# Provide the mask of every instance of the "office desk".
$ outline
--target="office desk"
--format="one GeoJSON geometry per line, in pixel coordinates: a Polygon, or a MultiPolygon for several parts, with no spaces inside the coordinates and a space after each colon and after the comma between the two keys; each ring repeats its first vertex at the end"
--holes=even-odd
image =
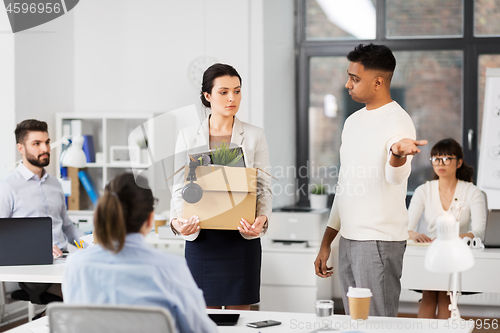
{"type": "MultiPolygon", "coordinates": [[[[52,265],[37,265],[15,266],[0,266],[0,282],[19,282],[42,283],[62,283],[63,279],[65,264],[66,259],[56,259],[52,265]]],[[[28,309],[28,317],[30,321],[35,314],[35,308],[33,303],[29,302],[28,309]]]]}
{"type": "MultiPolygon", "coordinates": [[[[500,293],[500,283],[498,283],[498,276],[500,276],[500,249],[471,249],[475,262],[474,266],[469,270],[462,272],[462,291],[481,292],[500,293]]],[[[447,290],[449,282],[449,274],[443,273],[436,273],[428,271],[424,266],[425,256],[428,246],[419,246],[409,245],[406,250],[403,265],[403,272],[401,280],[402,289],[439,290],[447,290]]]]}
{"type": "Polygon", "coordinates": [[[50,265],[38,265],[16,266],[0,266],[0,281],[7,282],[21,282],[44,283],[62,283],[65,265],[65,259],[56,259],[54,264],[50,265]]]}
{"type": "MultiPolygon", "coordinates": [[[[350,316],[337,315],[324,318],[316,318],[315,314],[273,312],[255,311],[212,310],[208,310],[208,313],[240,313],[240,317],[236,326],[219,326],[219,333],[242,332],[256,333],[264,331],[272,333],[285,332],[292,332],[301,333],[312,332],[323,327],[338,329],[334,332],[351,331],[357,331],[369,333],[390,332],[427,333],[453,332],[454,333],[468,333],[473,331],[473,324],[463,322],[467,327],[452,329],[446,320],[436,320],[409,318],[398,318],[370,317],[365,323],[351,323],[350,316]],[[280,321],[282,325],[258,329],[247,327],[247,323],[270,319],[280,321]]],[[[31,329],[36,328],[41,329],[46,328],[46,332],[48,333],[47,316],[40,319],[23,325],[8,331],[8,333],[32,333],[31,329]]],[[[330,332],[324,330],[320,332],[330,332]]]]}

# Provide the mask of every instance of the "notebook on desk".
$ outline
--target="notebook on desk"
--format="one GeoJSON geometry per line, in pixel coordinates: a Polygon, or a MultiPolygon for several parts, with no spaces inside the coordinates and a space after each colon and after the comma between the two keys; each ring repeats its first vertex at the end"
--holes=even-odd
{"type": "Polygon", "coordinates": [[[53,263],[52,244],[52,219],[49,217],[31,217],[29,218],[0,218],[0,266],[25,265],[40,265],[53,263]]]}
{"type": "Polygon", "coordinates": [[[485,232],[484,245],[487,248],[500,248],[500,210],[494,209],[489,209],[488,213],[485,232]]]}

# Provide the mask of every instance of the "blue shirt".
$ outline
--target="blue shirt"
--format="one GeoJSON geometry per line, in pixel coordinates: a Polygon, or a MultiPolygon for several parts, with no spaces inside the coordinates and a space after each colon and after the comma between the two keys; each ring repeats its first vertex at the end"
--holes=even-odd
{"type": "Polygon", "coordinates": [[[62,288],[65,303],[84,304],[119,304],[159,306],[168,309],[175,319],[178,331],[182,333],[187,332],[217,332],[217,325],[206,315],[206,306],[202,292],[197,286],[188,268],[184,258],[161,252],[151,247],[145,242],[142,234],[133,233],[127,235],[125,244],[122,250],[116,254],[106,250],[98,245],[79,251],[70,255],[67,260],[62,288]]]}
{"type": "Polygon", "coordinates": [[[41,179],[20,162],[16,170],[0,182],[0,217],[4,218],[15,217],[48,217],[52,218],[52,222],[53,244],[62,249],[66,249],[69,242],[73,242],[83,235],[83,234],[69,218],[67,212],[65,202],[65,197],[60,183],[55,177],[51,177],[45,170],[41,179]]]}

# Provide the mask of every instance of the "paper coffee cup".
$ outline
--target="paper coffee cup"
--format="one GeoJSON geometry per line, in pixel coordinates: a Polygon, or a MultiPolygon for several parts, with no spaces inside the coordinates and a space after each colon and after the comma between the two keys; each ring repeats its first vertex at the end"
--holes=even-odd
{"type": "Polygon", "coordinates": [[[161,226],[166,225],[167,221],[167,219],[166,217],[161,215],[156,215],[155,213],[154,220],[154,224],[155,232],[158,233],[158,227],[161,226]]]}
{"type": "Polygon", "coordinates": [[[370,300],[372,296],[370,289],[366,288],[359,288],[349,287],[347,295],[349,304],[349,308],[351,319],[356,320],[360,319],[364,320],[368,319],[370,306],[370,300]]]}

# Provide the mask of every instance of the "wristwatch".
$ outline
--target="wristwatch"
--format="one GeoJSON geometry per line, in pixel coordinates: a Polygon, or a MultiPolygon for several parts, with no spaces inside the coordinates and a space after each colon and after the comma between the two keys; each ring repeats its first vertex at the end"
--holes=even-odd
{"type": "Polygon", "coordinates": [[[402,155],[402,156],[395,154],[392,149],[392,147],[391,145],[390,151],[392,155],[400,159],[404,159],[406,156],[407,155],[402,155]]]}

